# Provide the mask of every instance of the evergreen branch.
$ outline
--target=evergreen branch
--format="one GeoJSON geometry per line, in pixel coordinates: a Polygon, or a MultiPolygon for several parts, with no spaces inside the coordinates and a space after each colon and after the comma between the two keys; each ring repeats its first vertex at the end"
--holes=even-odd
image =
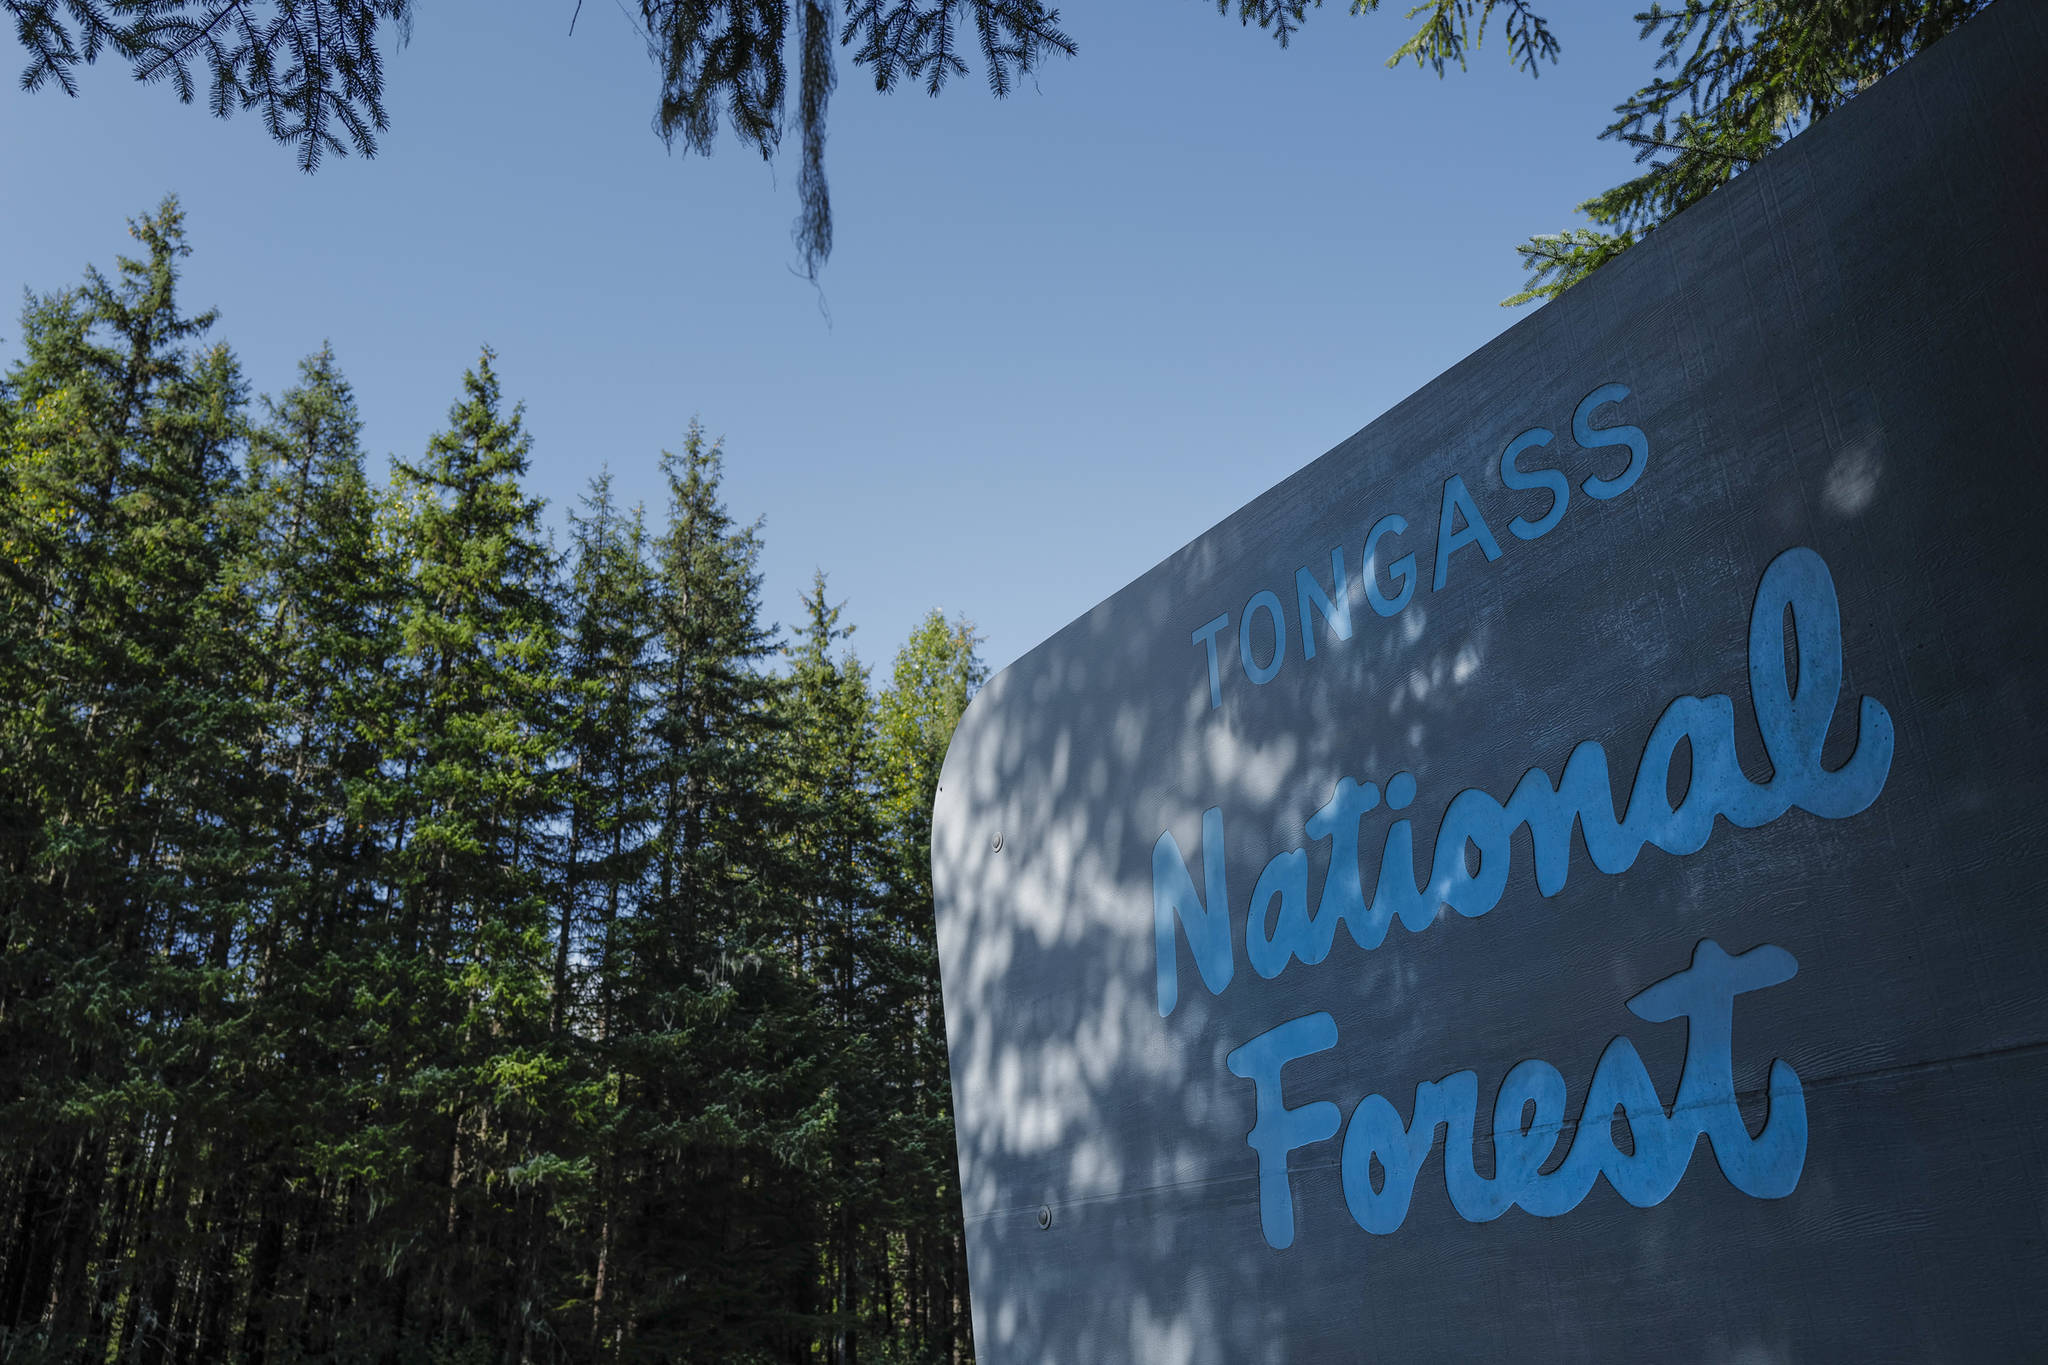
{"type": "Polygon", "coordinates": [[[803,143],[798,189],[801,210],[793,232],[807,277],[815,283],[820,266],[829,257],[832,240],[830,205],[823,161],[826,107],[836,79],[832,55],[831,15],[827,0],[805,0],[800,73],[800,120],[803,143]]]}
{"type": "Polygon", "coordinates": [[[209,112],[224,119],[238,108],[259,110],[273,140],[297,144],[300,168],[311,171],[325,151],[347,152],[335,128],[365,157],[376,153],[375,133],[389,126],[382,100],[382,62],[376,46],[380,24],[395,19],[403,42],[410,34],[411,0],[117,0],[105,10],[91,0],[61,0],[71,24],[58,14],[58,0],[5,0],[30,60],[21,82],[31,92],[52,79],[69,94],[76,94],[75,66],[94,62],[103,48],[111,48],[131,63],[134,76],[147,83],[169,82],[180,102],[191,103],[198,93],[193,66],[202,63],[210,80],[209,112]]]}
{"type": "Polygon", "coordinates": [[[1662,150],[1683,154],[1718,158],[1732,163],[1749,164],[1753,158],[1712,148],[1672,142],[1644,135],[1622,134],[1620,140],[1651,152],[1662,150]]]}
{"type": "Polygon", "coordinates": [[[1695,0],[1672,9],[1656,3],[1636,16],[1643,37],[1658,42],[1657,76],[1615,107],[1615,118],[1601,135],[1633,146],[1644,172],[1588,200],[1579,208],[1599,230],[1536,239],[1518,249],[1535,283],[1510,303],[1553,297],[1621,249],[1753,165],[1797,131],[1827,116],[1884,74],[1982,9],[1989,0],[1695,0]],[[1658,152],[1674,153],[1669,161],[1649,161],[1658,152]]]}
{"type": "Polygon", "coordinates": [[[1581,228],[1553,234],[1539,234],[1516,248],[1529,277],[1526,288],[1502,301],[1501,306],[1508,307],[1554,298],[1632,245],[1635,239],[1631,233],[1611,234],[1581,228]]]}
{"type": "MultiPolygon", "coordinates": [[[[1478,50],[1496,10],[1506,7],[1502,28],[1507,40],[1511,66],[1537,77],[1542,60],[1556,64],[1562,47],[1544,18],[1533,11],[1528,0],[1422,0],[1406,12],[1407,19],[1423,18],[1423,23],[1385,63],[1390,69],[1409,59],[1443,77],[1452,64],[1466,70],[1468,50],[1478,50]]],[[[1378,1],[1354,0],[1353,10],[1358,13],[1375,6],[1378,1]]]]}
{"type": "MultiPolygon", "coordinates": [[[[1239,21],[1244,26],[1255,24],[1262,29],[1271,31],[1284,49],[1305,19],[1308,7],[1320,7],[1321,0],[1235,0],[1239,21]]],[[[1229,16],[1233,0],[1216,0],[1219,15],[1229,16]]],[[[1376,7],[1378,0],[1354,0],[1353,10],[1376,7]]]]}

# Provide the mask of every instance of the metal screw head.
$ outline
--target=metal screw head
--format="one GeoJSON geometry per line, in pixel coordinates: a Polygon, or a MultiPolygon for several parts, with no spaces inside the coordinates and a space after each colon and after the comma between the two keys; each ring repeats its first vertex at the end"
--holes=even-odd
{"type": "Polygon", "coordinates": [[[1042,1205],[1037,1214],[1038,1226],[1043,1230],[1047,1230],[1052,1226],[1053,1214],[1049,1206],[1042,1205]]]}
{"type": "Polygon", "coordinates": [[[991,849],[995,852],[1001,852],[1004,846],[1004,839],[1002,833],[998,832],[992,837],[991,844],[991,849]]]}

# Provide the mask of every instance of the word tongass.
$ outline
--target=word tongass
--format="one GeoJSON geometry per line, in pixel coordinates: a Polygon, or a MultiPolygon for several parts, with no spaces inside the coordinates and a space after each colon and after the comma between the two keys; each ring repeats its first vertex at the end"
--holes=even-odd
{"type": "MultiPolygon", "coordinates": [[[[1505,804],[1477,787],[1459,792],[1444,811],[1427,884],[1415,886],[1412,821],[1396,819],[1385,833],[1371,901],[1366,899],[1360,865],[1361,820],[1381,802],[1377,786],[1345,777],[1306,824],[1312,839],[1332,841],[1329,870],[1318,906],[1308,905],[1306,849],[1290,849],[1273,857],[1258,876],[1244,918],[1244,953],[1261,978],[1275,978],[1292,960],[1315,965],[1328,956],[1340,921],[1363,951],[1379,947],[1395,919],[1413,933],[1428,927],[1442,905],[1473,918],[1492,910],[1507,888],[1511,834],[1522,824],[1530,829],[1537,887],[1548,898],[1565,888],[1576,824],[1596,869],[1609,876],[1628,870],[1646,842],[1677,856],[1695,853],[1706,845],[1718,816],[1745,830],[1770,823],[1796,807],[1825,818],[1847,818],[1867,808],[1883,789],[1895,745],[1891,716],[1877,699],[1862,697],[1856,748],[1841,768],[1822,768],[1822,748],[1843,680],[1840,616],[1833,578],[1817,552],[1797,546],[1776,557],[1761,578],[1750,622],[1748,667],[1751,701],[1774,775],[1765,783],[1751,782],[1736,763],[1733,702],[1727,695],[1679,696],[1659,716],[1639,762],[1625,816],[1616,818],[1604,747],[1591,739],[1577,745],[1555,783],[1541,766],[1528,769],[1505,804]],[[1681,740],[1691,741],[1691,782],[1675,809],[1666,795],[1670,766],[1681,740]],[[1787,677],[1784,631],[1788,607],[1796,636],[1797,674],[1787,677]],[[1478,853],[1476,871],[1468,863],[1467,844],[1478,853]]],[[[1152,849],[1158,1012],[1169,1016],[1178,1001],[1176,920],[1206,988],[1219,996],[1232,980],[1235,963],[1221,808],[1203,814],[1201,843],[1206,897],[1196,891],[1186,860],[1169,830],[1152,849]]],[[[1387,804],[1397,812],[1414,798],[1413,776],[1401,772],[1387,781],[1387,804]]]]}
{"type": "MultiPolygon", "coordinates": [[[[1796,1071],[1779,1059],[1769,1068],[1769,1118],[1753,1139],[1739,1111],[1733,1079],[1732,1028],[1734,996],[1791,980],[1797,964],[1785,949],[1765,944],[1731,957],[1712,940],[1703,940],[1688,967],[1626,1001],[1633,1014],[1652,1022],[1687,1019],[1687,1047],[1674,1103],[1668,1112],[1633,1044],[1623,1035],[1611,1040],[1595,1068],[1570,1149],[1554,1171],[1540,1173],[1563,1135],[1567,1085],[1556,1067],[1538,1059],[1522,1060],[1502,1080],[1493,1109],[1494,1176],[1481,1178],[1473,1167],[1478,1075],[1468,1070],[1417,1085],[1408,1123],[1384,1096],[1371,1093],[1353,1109],[1342,1147],[1340,1172],[1344,1200],[1355,1222],[1368,1233],[1392,1234],[1405,1220],[1418,1173],[1434,1147],[1437,1126],[1445,1124],[1444,1172],[1452,1207],[1466,1222],[1487,1223],[1516,1205],[1539,1217],[1557,1217],[1577,1207],[1601,1176],[1629,1203],[1640,1208],[1662,1203],[1681,1181],[1699,1137],[1705,1136],[1724,1175],[1738,1190],[1757,1198],[1781,1198],[1793,1192],[1803,1168],[1808,1132],[1803,1092],[1796,1071]],[[1628,1153],[1614,1145],[1609,1117],[1619,1108],[1634,1140],[1628,1153]],[[1377,1189],[1371,1175],[1375,1162],[1383,1174],[1377,1189]]],[[[1335,1136],[1340,1126],[1337,1105],[1323,1099],[1291,1110],[1281,1101],[1281,1067],[1288,1061],[1334,1047],[1338,1028],[1328,1012],[1295,1018],[1260,1035],[1227,1056],[1230,1072],[1254,1082],[1256,1122],[1246,1141],[1256,1153],[1263,1238],[1276,1250],[1292,1245],[1295,1222],[1286,1166],[1290,1150],[1335,1136]]]]}
{"type": "MultiPolygon", "coordinates": [[[[1631,391],[1625,385],[1609,382],[1589,392],[1572,413],[1570,428],[1580,450],[1588,452],[1621,446],[1629,451],[1628,463],[1610,479],[1592,474],[1579,481],[1579,489],[1596,501],[1612,500],[1635,485],[1648,465],[1649,441],[1642,429],[1627,424],[1595,428],[1591,420],[1599,408],[1625,399],[1631,391]]],[[[1555,528],[1565,516],[1572,492],[1570,478],[1558,467],[1522,469],[1518,462],[1526,453],[1552,446],[1554,432],[1535,426],[1512,438],[1497,460],[1501,485],[1511,492],[1542,493],[1550,500],[1540,516],[1516,515],[1506,526],[1515,539],[1532,542],[1555,528]]],[[[1364,537],[1358,582],[1368,606],[1381,618],[1394,618],[1413,600],[1418,578],[1416,555],[1411,551],[1383,564],[1382,542],[1393,543],[1409,529],[1407,519],[1389,512],[1375,520],[1364,537]],[[1381,585],[1382,566],[1392,591],[1381,585]]],[[[1326,632],[1340,642],[1352,636],[1352,592],[1343,545],[1329,550],[1331,587],[1326,589],[1314,564],[1296,569],[1293,586],[1301,655],[1306,661],[1316,658],[1317,643],[1313,612],[1321,615],[1326,632]]],[[[1431,591],[1444,591],[1457,550],[1475,546],[1488,563],[1502,558],[1502,547],[1462,475],[1451,475],[1441,489],[1431,591]]],[[[1288,656],[1288,623],[1282,596],[1269,589],[1253,593],[1237,615],[1237,656],[1246,679],[1257,686],[1278,676],[1288,656]],[[1255,626],[1262,612],[1269,621],[1273,645],[1264,663],[1259,662],[1255,626]]],[[[1232,618],[1227,611],[1193,630],[1190,640],[1205,656],[1211,710],[1221,706],[1223,673],[1218,640],[1227,638],[1232,618]]]]}

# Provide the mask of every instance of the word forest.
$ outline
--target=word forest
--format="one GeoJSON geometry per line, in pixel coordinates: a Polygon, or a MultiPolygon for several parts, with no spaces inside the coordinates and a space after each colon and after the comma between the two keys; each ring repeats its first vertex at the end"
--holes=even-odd
{"type": "MultiPolygon", "coordinates": [[[[1555,782],[1542,766],[1529,768],[1504,802],[1477,787],[1458,792],[1443,810],[1425,884],[1415,885],[1414,821],[1399,817],[1387,826],[1371,883],[1360,872],[1365,819],[1384,799],[1374,782],[1344,777],[1306,824],[1312,839],[1330,841],[1330,869],[1317,904],[1309,905],[1307,849],[1281,851],[1260,871],[1244,915],[1243,954],[1261,978],[1326,960],[1340,923],[1360,950],[1379,949],[1394,922],[1420,933],[1447,907],[1471,919],[1497,906],[1510,880],[1511,835],[1528,827],[1537,889],[1548,898],[1565,889],[1575,827],[1600,874],[1626,872],[1646,843],[1676,856],[1701,851],[1720,817],[1738,829],[1758,829],[1796,808],[1829,820],[1855,816],[1876,801],[1892,765],[1895,729],[1880,701],[1861,698],[1854,750],[1837,769],[1822,767],[1822,751],[1843,679],[1841,618],[1832,574],[1816,552],[1799,546],[1781,553],[1762,574],[1747,639],[1750,701],[1773,773],[1753,782],[1737,764],[1734,703],[1728,695],[1680,696],[1663,711],[1644,745],[1624,813],[1616,814],[1605,747],[1591,739],[1576,745],[1555,782]],[[1675,806],[1666,793],[1680,743],[1690,743],[1691,778],[1675,806]]],[[[1634,1149],[1618,1150],[1603,1123],[1580,1124],[1561,1165],[1540,1175],[1566,1131],[1566,1081],[1548,1062],[1523,1060],[1502,1079],[1494,1108],[1495,1176],[1481,1179],[1471,1166],[1479,1077],[1470,1070],[1418,1084],[1407,1123],[1385,1097],[1370,1094],[1354,1108],[1342,1145],[1341,1176],[1345,1203],[1360,1228],[1383,1235],[1400,1227],[1439,1123],[1447,1124],[1445,1175],[1452,1206],[1466,1221],[1487,1222],[1514,1206],[1548,1218],[1574,1209],[1601,1176],[1635,1206],[1659,1204],[1676,1186],[1701,1135],[1733,1186],[1759,1199],[1789,1195],[1804,1164],[1807,1120],[1798,1076],[1781,1060],[1770,1067],[1770,1120],[1752,1140],[1736,1108],[1731,1049],[1734,996],[1791,980],[1797,966],[1786,950],[1766,944],[1732,955],[1710,939],[1697,945],[1691,966],[1631,997],[1626,1006],[1644,1021],[1688,1020],[1688,1045],[1674,1105],[1667,1109],[1632,1043],[1617,1036],[1598,1060],[1581,1113],[1625,1112],[1634,1149]]],[[[1225,1065],[1254,1086],[1255,1122],[1246,1140],[1257,1159],[1262,1231],[1273,1248],[1290,1246],[1294,1234],[1287,1154],[1338,1135],[1339,1108],[1326,1099],[1289,1109],[1280,1096],[1283,1064],[1337,1045],[1336,1021],[1320,1011],[1277,1024],[1229,1054],[1225,1065]]],[[[1184,939],[1204,987],[1220,996],[1237,967],[1220,807],[1201,817],[1202,894],[1171,830],[1153,846],[1157,1011],[1169,1017],[1179,1001],[1178,941],[1184,939]]],[[[1405,771],[1387,778],[1384,804],[1398,814],[1416,799],[1416,779],[1405,771]]]]}

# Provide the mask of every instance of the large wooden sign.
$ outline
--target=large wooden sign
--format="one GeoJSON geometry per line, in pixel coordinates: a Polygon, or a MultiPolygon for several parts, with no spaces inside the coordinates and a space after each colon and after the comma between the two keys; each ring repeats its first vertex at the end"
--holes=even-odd
{"type": "Polygon", "coordinates": [[[2025,1359],[2048,1348],[2048,171],[2048,9],[2008,0],[1129,586],[988,683],[952,743],[936,811],[934,869],[977,1349],[984,1364],[1135,1361],[2025,1359]]]}

